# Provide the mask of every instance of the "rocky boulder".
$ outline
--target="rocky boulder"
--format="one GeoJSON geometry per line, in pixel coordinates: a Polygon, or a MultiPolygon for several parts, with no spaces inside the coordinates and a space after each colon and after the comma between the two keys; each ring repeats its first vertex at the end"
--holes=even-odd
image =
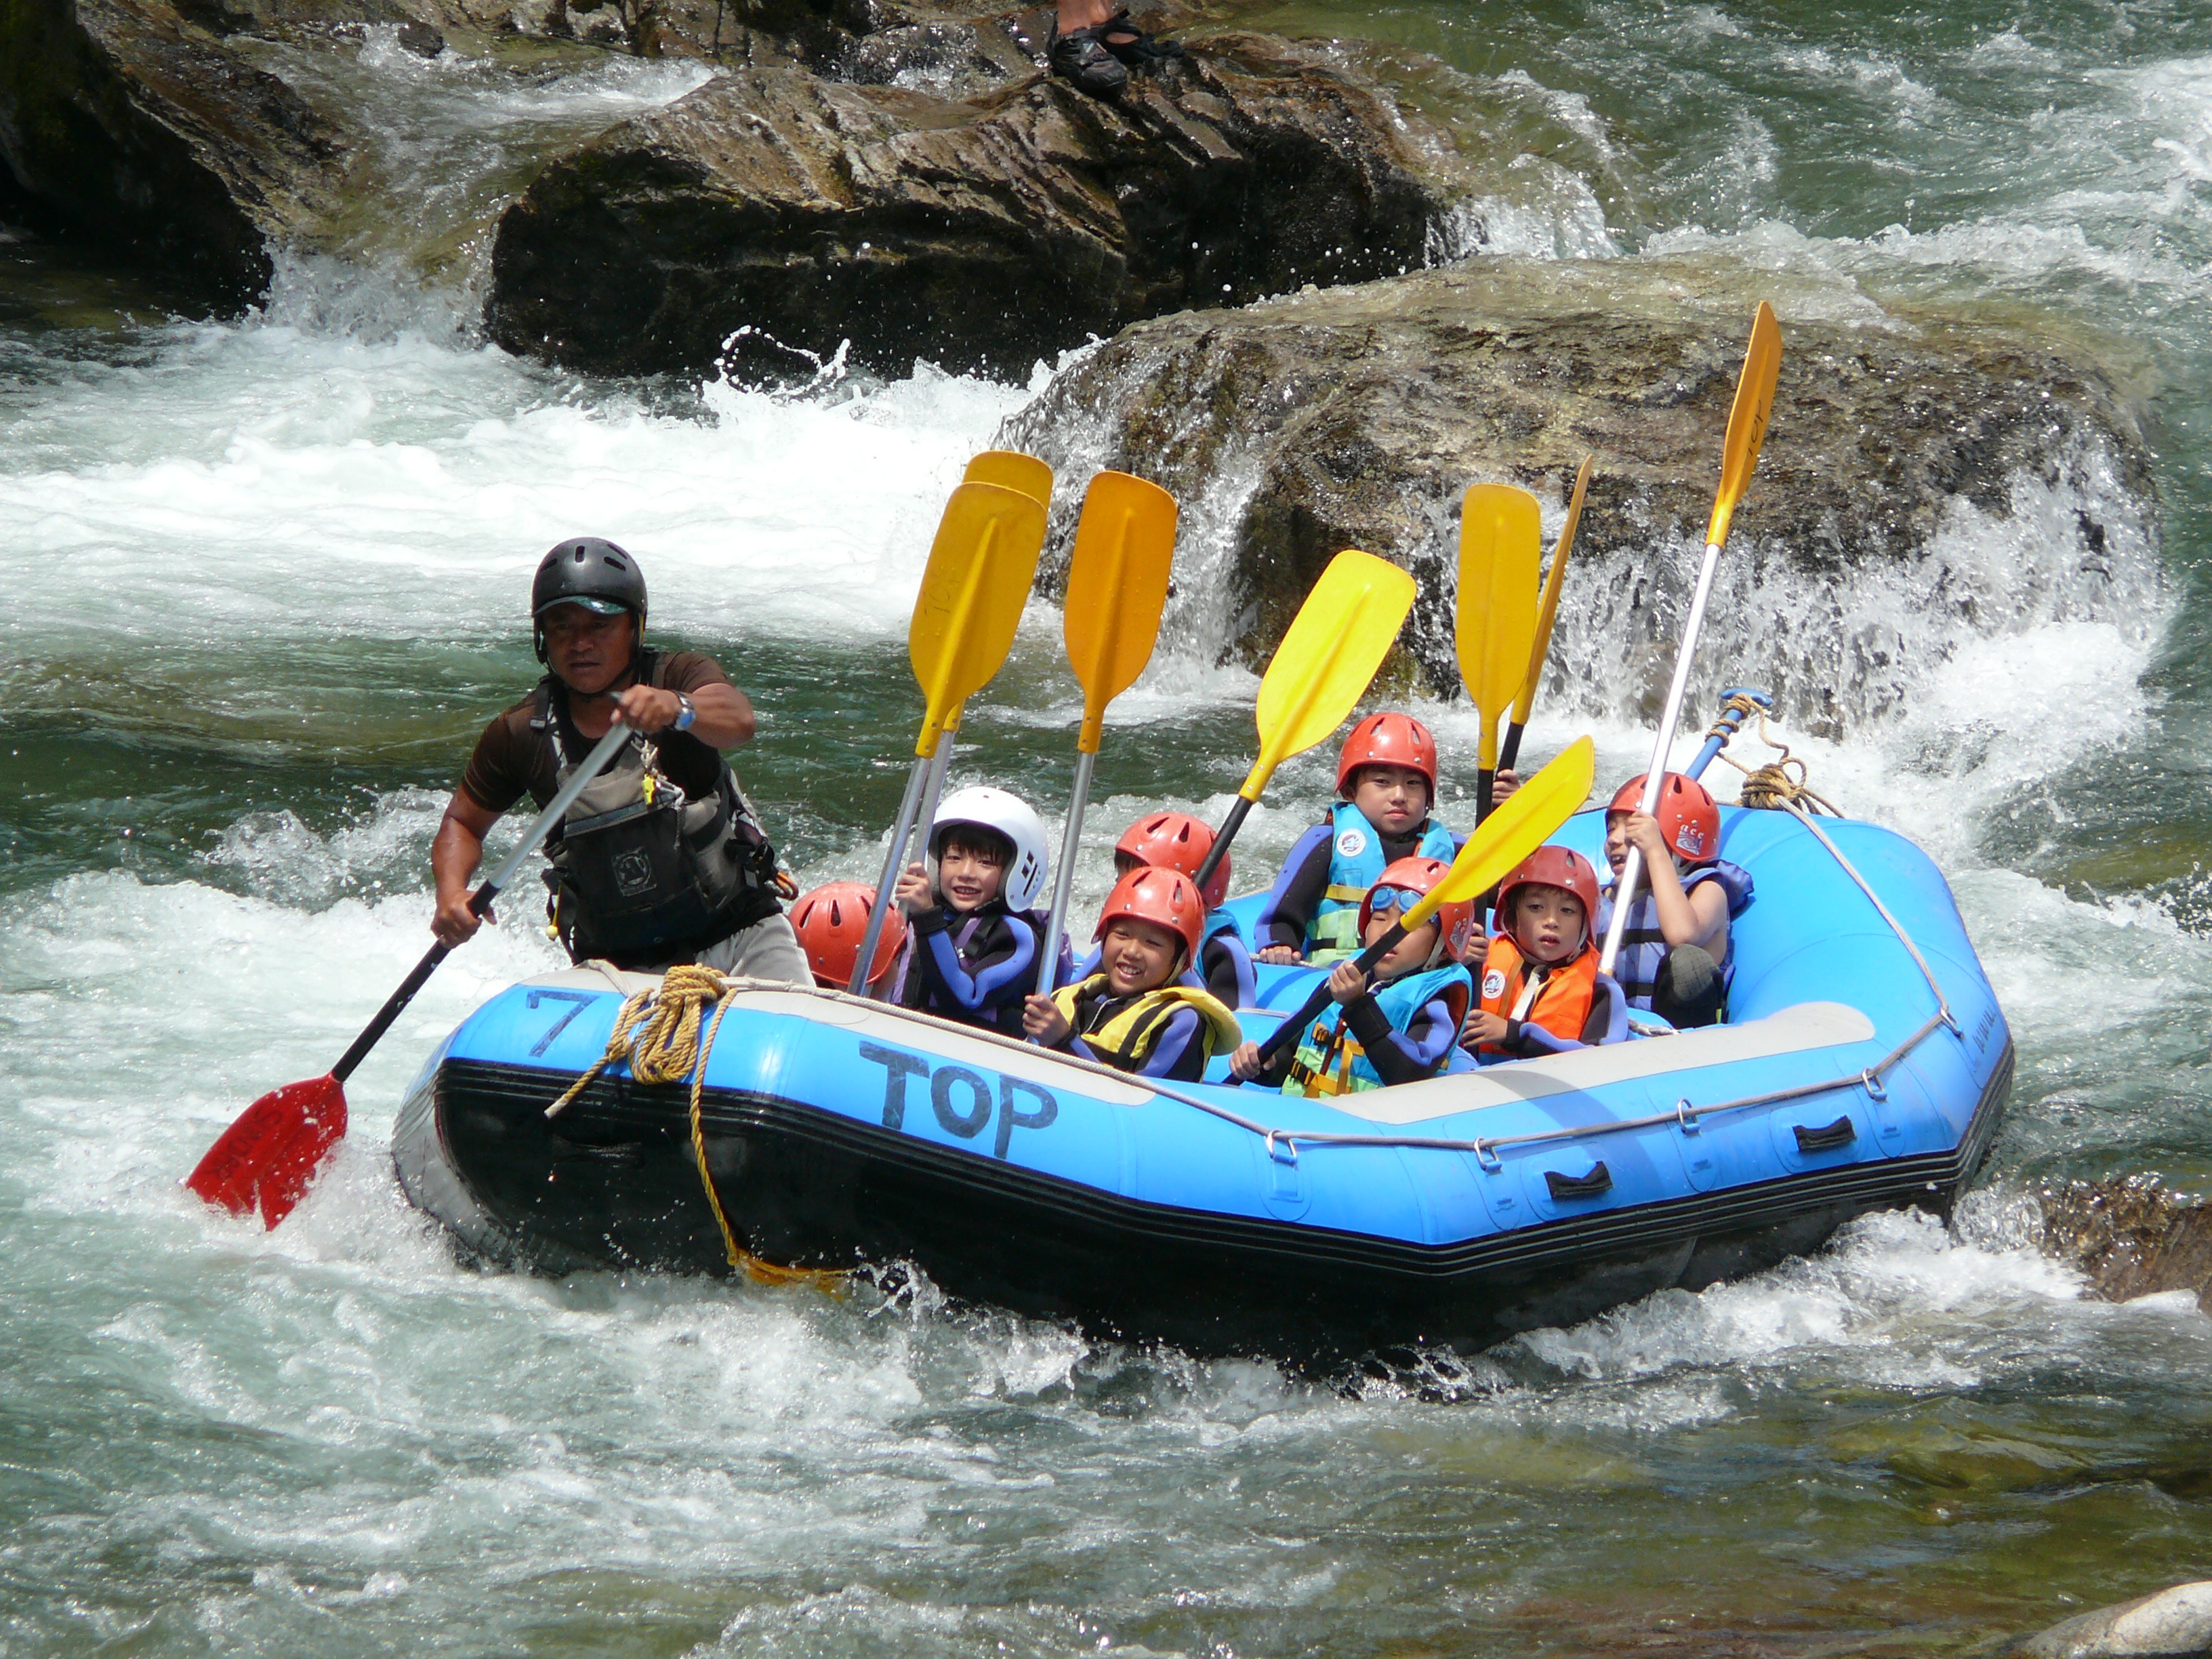
{"type": "Polygon", "coordinates": [[[0,158],[24,194],[55,216],[219,305],[245,305],[265,289],[270,275],[266,236],[319,220],[338,196],[344,151],[331,125],[281,80],[259,70],[161,0],[0,0],[0,158]]]}
{"type": "Polygon", "coordinates": [[[2106,1182],[2073,1182],[2047,1188],[2039,1195],[2044,1251],[2081,1267],[2096,1294],[2114,1303],[2177,1290],[2196,1295],[2200,1308],[2212,1313],[2212,1205],[2178,1196],[2154,1177],[2139,1176],[2106,1182]]]}
{"type": "Polygon", "coordinates": [[[1848,283],[1753,270],[1726,261],[1649,258],[1569,262],[1486,258],[1372,284],[1302,293],[1242,309],[1184,313],[1136,325],[1058,378],[999,434],[1077,477],[1107,465],[1137,471],[1177,493],[1186,512],[1183,628],[1212,626],[1220,653],[1256,664],[1272,649],[1322,565],[1341,548],[1359,546],[1413,568],[1424,595],[1407,639],[1422,673],[1438,691],[1455,688],[1451,620],[1459,497],[1476,481],[1518,482],[1545,497],[1555,535],[1564,488],[1585,453],[1598,457],[1553,650],[1554,688],[1605,711],[1656,714],[1700,552],[1732,394],[1756,300],[1774,299],[1785,348],[1765,453],[1735,533],[1700,651],[1702,682],[1766,681],[1794,718],[1830,732],[1905,694],[1912,657],[1946,650],[1959,631],[2127,604],[2159,581],[2144,447],[2122,378],[2084,347],[2029,328],[1882,308],[1848,283]],[[2029,560],[2005,565],[1963,531],[2032,511],[2052,518],[2029,560]]]}
{"type": "Polygon", "coordinates": [[[600,372],[708,371],[730,355],[741,372],[788,371],[793,349],[826,357],[848,340],[857,360],[903,369],[918,356],[952,368],[1024,375],[1036,358],[1194,302],[1234,304],[1302,283],[1358,282],[1420,264],[1453,198],[1449,142],[1401,113],[1381,88],[1317,46],[1254,34],[1222,34],[1194,46],[1186,70],[1136,82],[1119,102],[1099,102],[1036,71],[972,98],[951,99],[908,86],[830,82],[797,70],[744,70],[617,129],[545,171],[501,220],[488,315],[503,345],[600,372]]]}

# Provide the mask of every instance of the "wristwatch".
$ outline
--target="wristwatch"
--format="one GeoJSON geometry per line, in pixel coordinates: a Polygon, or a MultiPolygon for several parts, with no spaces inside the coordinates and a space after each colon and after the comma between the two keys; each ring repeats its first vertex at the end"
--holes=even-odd
{"type": "Polygon", "coordinates": [[[678,693],[679,713],[672,725],[672,729],[678,732],[687,732],[696,720],[696,710],[693,701],[687,694],[678,693]]]}

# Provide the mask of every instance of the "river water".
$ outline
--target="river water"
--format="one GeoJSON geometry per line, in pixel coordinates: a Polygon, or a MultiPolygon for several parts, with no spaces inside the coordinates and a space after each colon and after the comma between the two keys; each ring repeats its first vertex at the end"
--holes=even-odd
{"type": "MultiPolygon", "coordinates": [[[[1403,1355],[1384,1376],[1316,1379],[1115,1346],[939,1301],[589,1275],[560,1282],[466,1270],[395,1192],[384,1149],[398,1091],[434,1037],[497,986],[553,958],[520,910],[448,964],[354,1080],[354,1132],[332,1176],[271,1235],[210,1214],[175,1185],[222,1125],[264,1087],[322,1071],[425,945],[427,841],[473,732],[532,681],[520,605],[535,556],[567,533],[611,534],[646,563],[659,636],[717,652],[763,710],[744,775],[803,878],[870,874],[912,737],[903,617],[944,492],[1034,389],[945,376],[830,380],[810,393],[579,380],[507,358],[472,330],[483,197],[536,152],[697,85],[685,65],[555,63],[526,76],[372,44],[356,58],[288,64],[368,110],[411,233],[369,215],[352,259],[289,260],[266,307],[233,323],[165,318],[161,298],[25,234],[0,244],[0,521],[11,556],[0,626],[0,1650],[10,1653],[1262,1654],[1973,1652],[2071,1611],[2212,1571],[2212,1324],[2184,1297],[2107,1306],[2027,1246],[2034,1184],[2065,1174],[2210,1174],[2212,601],[2212,7],[2178,3],[1827,8],[1560,0],[1505,14],[1406,1],[1291,7],[1261,20],[1436,53],[1413,96],[1507,148],[1489,221],[1525,252],[1620,258],[1719,251],[1883,296],[1959,301],[2091,336],[2142,378],[2160,501],[2128,504],[2020,480],[2012,520],[1958,519],[1942,556],[2015,597],[2060,582],[2079,508],[2114,522],[2110,585],[1918,623],[1894,705],[1802,750],[1827,794],[1916,836],[1946,867],[2021,1043],[2020,1083],[1989,1182],[1950,1230],[1917,1216],[1862,1223],[1818,1259],[1463,1358],[1403,1355]]],[[[1099,896],[1112,835],[1153,800],[1220,811],[1249,760],[1250,677],[1212,665],[1201,617],[1111,723],[1079,892],[1099,896]]],[[[1043,606],[969,725],[969,773],[1064,805],[1076,702],[1043,606]]],[[[1635,764],[1626,675],[1594,653],[1531,741],[1539,757],[1589,723],[1609,779],[1635,764]]],[[[1259,872],[1323,801],[1325,757],[1287,767],[1238,852],[1259,872]]],[[[1467,711],[1432,708],[1453,771],[1473,768],[1467,711]]],[[[1808,672],[1776,645],[1735,678],[1808,672]]]]}

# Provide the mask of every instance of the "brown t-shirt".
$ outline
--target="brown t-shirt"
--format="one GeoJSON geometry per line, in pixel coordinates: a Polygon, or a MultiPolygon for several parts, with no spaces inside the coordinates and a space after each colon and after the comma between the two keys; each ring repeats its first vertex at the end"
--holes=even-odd
{"type": "MultiPolygon", "coordinates": [[[[460,786],[462,792],[487,811],[503,814],[527,793],[542,810],[557,791],[557,770],[548,734],[532,729],[535,691],[493,720],[484,729],[468,763],[460,786]]],[[[720,752],[692,734],[669,730],[655,735],[660,769],[692,799],[711,799],[720,775],[720,752]]],[[[681,693],[694,693],[706,685],[731,684],[726,674],[710,657],[696,653],[654,653],[643,682],[681,693]]],[[[571,726],[567,730],[572,758],[580,758],[584,750],[571,726]]],[[[565,721],[562,696],[556,688],[553,711],[565,721]]]]}

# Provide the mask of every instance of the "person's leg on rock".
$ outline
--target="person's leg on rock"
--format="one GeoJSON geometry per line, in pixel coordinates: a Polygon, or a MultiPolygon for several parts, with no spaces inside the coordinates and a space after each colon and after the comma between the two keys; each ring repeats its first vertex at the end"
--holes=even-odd
{"type": "Polygon", "coordinates": [[[1671,950],[1661,963],[1652,996],[1652,1012],[1680,1030],[1711,1025],[1719,1020],[1726,993],[1718,968],[1709,953],[1697,946],[1684,944],[1671,950]]]}

